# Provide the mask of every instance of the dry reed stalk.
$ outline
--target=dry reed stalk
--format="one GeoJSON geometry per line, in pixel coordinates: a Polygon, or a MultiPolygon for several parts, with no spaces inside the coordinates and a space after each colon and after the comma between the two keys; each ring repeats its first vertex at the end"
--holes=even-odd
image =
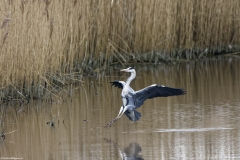
{"type": "Polygon", "coordinates": [[[8,36],[9,32],[7,31],[4,36],[3,39],[2,45],[3,44],[4,44],[8,36]]]}
{"type": "Polygon", "coordinates": [[[8,24],[11,20],[11,18],[7,17],[6,17],[3,22],[1,28],[2,29],[8,26],[8,24]]]}

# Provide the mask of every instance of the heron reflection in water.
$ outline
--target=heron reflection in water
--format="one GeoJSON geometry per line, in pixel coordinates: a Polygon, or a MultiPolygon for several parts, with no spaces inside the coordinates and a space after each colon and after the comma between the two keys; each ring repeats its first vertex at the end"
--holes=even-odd
{"type": "Polygon", "coordinates": [[[126,82],[122,81],[117,81],[109,82],[114,86],[119,88],[122,89],[122,93],[121,93],[123,104],[120,109],[118,116],[107,124],[105,127],[111,126],[114,121],[118,120],[124,113],[131,121],[135,121],[134,122],[139,120],[142,114],[135,110],[136,109],[142,106],[145,100],[147,99],[151,99],[157,97],[163,97],[174,96],[183,95],[187,92],[184,89],[167,87],[162,85],[154,84],[138,91],[134,91],[130,86],[131,81],[136,78],[136,72],[134,68],[130,67],[129,68],[120,70],[121,71],[128,72],[130,73],[130,77],[128,78],[126,82]]]}
{"type": "Polygon", "coordinates": [[[119,146],[114,141],[107,139],[104,138],[105,141],[111,144],[113,144],[114,148],[116,148],[117,149],[122,160],[144,160],[141,154],[142,148],[141,150],[141,146],[137,143],[135,142],[129,143],[129,144],[126,148],[125,146],[123,150],[119,148],[119,146]]]}
{"type": "Polygon", "coordinates": [[[130,143],[129,146],[124,148],[123,153],[120,149],[119,152],[119,153],[122,159],[125,160],[144,160],[140,154],[139,153],[141,152],[141,148],[138,143],[133,142],[135,143],[130,143]]]}

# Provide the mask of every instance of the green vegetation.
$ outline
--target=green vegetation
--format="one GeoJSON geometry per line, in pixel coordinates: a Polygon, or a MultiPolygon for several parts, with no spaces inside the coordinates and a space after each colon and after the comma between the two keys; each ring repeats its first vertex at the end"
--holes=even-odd
{"type": "Polygon", "coordinates": [[[161,61],[192,59],[202,58],[212,54],[235,52],[239,50],[240,34],[238,17],[240,17],[240,0],[223,1],[189,0],[182,1],[154,0],[150,1],[136,0],[127,1],[111,0],[88,1],[80,0],[60,0],[56,1],[50,0],[31,0],[27,1],[23,0],[16,1],[8,0],[0,2],[0,19],[2,22],[0,32],[0,74],[1,92],[0,96],[2,99],[17,96],[26,98],[25,95],[30,95],[33,97],[42,97],[46,92],[52,90],[56,86],[63,85],[70,80],[80,80],[84,70],[97,71],[105,68],[110,65],[115,63],[138,62],[149,62],[157,63],[161,61]]]}

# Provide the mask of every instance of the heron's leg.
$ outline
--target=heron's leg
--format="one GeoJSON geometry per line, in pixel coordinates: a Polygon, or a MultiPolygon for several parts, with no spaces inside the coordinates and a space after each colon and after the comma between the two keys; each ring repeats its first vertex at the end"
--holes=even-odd
{"type": "Polygon", "coordinates": [[[122,106],[120,110],[119,115],[115,118],[118,118],[119,119],[125,112],[128,108],[130,106],[122,106]]]}
{"type": "Polygon", "coordinates": [[[116,118],[118,118],[119,117],[119,118],[122,117],[120,116],[123,110],[123,106],[121,106],[118,116],[116,118]],[[119,116],[120,116],[120,117],[119,116]]]}
{"type": "Polygon", "coordinates": [[[125,107],[121,106],[118,116],[114,119],[112,120],[108,123],[107,124],[105,127],[111,126],[111,125],[121,117],[123,110],[123,108],[125,107]]]}
{"type": "Polygon", "coordinates": [[[120,119],[120,118],[127,109],[127,106],[121,106],[118,116],[107,124],[105,127],[111,126],[113,123],[119,119],[120,119]]]}
{"type": "Polygon", "coordinates": [[[107,123],[105,127],[106,128],[112,125],[113,123],[119,119],[117,116],[116,118],[107,123]]]}

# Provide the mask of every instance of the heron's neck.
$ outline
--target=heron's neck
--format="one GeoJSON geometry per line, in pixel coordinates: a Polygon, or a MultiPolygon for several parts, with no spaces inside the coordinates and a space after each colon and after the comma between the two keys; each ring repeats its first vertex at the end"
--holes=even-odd
{"type": "Polygon", "coordinates": [[[131,81],[136,77],[136,72],[131,72],[131,74],[129,78],[127,79],[125,87],[126,86],[130,86],[131,81]]]}

